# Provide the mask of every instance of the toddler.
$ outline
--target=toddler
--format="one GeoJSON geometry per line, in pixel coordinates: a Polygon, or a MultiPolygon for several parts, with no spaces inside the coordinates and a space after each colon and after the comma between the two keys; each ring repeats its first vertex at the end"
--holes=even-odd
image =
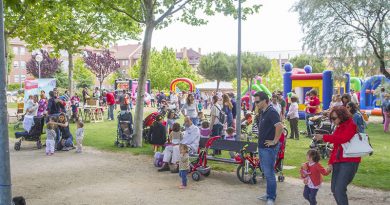
{"type": "Polygon", "coordinates": [[[303,195],[305,199],[309,201],[310,205],[314,205],[317,204],[316,197],[318,190],[320,187],[323,180],[323,179],[322,175],[326,176],[327,174],[328,176],[331,171],[332,167],[331,166],[326,169],[322,167],[323,166],[319,163],[320,159],[320,154],[317,150],[311,149],[307,152],[307,162],[303,163],[300,171],[305,185],[303,195]]]}
{"type": "MultiPolygon", "coordinates": [[[[226,129],[226,134],[224,138],[226,140],[233,141],[237,140],[235,139],[236,137],[236,135],[234,135],[234,128],[230,127],[226,129]]],[[[235,153],[233,151],[229,151],[229,154],[232,159],[235,157],[235,153]]]]}
{"type": "Polygon", "coordinates": [[[210,123],[207,121],[203,121],[201,124],[200,133],[200,137],[203,138],[209,138],[210,134],[211,134],[210,123]]]}
{"type": "Polygon", "coordinates": [[[174,123],[172,127],[172,132],[169,134],[168,143],[173,144],[175,145],[180,143],[180,142],[183,138],[182,132],[181,131],[181,127],[179,123],[174,123]]]}
{"type": "Polygon", "coordinates": [[[50,156],[54,154],[54,150],[55,144],[56,133],[54,129],[54,125],[50,123],[48,123],[47,125],[46,136],[47,134],[46,141],[46,155],[50,156]]]}
{"type": "Polygon", "coordinates": [[[189,160],[188,149],[187,145],[183,144],[181,144],[179,145],[180,153],[179,170],[179,176],[181,177],[182,183],[180,187],[178,188],[183,189],[187,187],[187,176],[189,168],[189,160]]]}
{"type": "Polygon", "coordinates": [[[82,144],[84,136],[84,128],[83,130],[84,123],[80,121],[77,122],[76,139],[76,143],[77,145],[76,149],[76,153],[81,153],[82,151],[82,144]]]}
{"type": "Polygon", "coordinates": [[[202,101],[203,103],[203,98],[201,98],[198,102],[197,106],[199,111],[201,112],[203,110],[203,106],[202,101]]]}

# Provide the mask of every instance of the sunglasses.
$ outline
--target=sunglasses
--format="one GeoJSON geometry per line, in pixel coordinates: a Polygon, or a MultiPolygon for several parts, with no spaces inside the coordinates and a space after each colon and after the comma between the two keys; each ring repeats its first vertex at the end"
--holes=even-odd
{"type": "Polygon", "coordinates": [[[334,121],[339,118],[337,117],[332,117],[330,118],[333,122],[334,121]]]}

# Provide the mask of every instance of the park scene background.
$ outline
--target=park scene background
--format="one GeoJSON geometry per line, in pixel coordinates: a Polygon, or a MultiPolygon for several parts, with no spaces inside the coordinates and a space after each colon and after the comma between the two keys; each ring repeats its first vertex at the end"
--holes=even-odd
{"type": "MultiPolygon", "coordinates": [[[[374,149],[374,155],[363,159],[353,183],[354,204],[365,204],[366,200],[357,196],[378,191],[374,204],[385,204],[389,202],[388,195],[390,189],[389,160],[389,134],[382,131],[381,116],[371,115],[371,111],[378,110],[380,105],[379,96],[382,87],[389,91],[389,60],[390,4],[386,1],[347,1],[333,8],[334,1],[290,1],[288,11],[296,14],[303,36],[300,43],[303,49],[288,51],[263,51],[260,44],[257,51],[243,47],[238,53],[233,50],[205,49],[200,46],[189,47],[184,43],[174,48],[169,45],[154,47],[152,39],[156,33],[177,24],[200,26],[212,23],[213,16],[228,18],[233,22],[231,32],[237,33],[237,1],[157,1],[149,13],[147,1],[72,1],[4,1],[4,22],[6,69],[8,127],[11,155],[11,171],[15,169],[13,192],[17,195],[23,195],[34,204],[46,204],[55,197],[49,196],[45,199],[29,185],[40,190],[41,185],[52,181],[32,182],[31,177],[23,178],[26,163],[34,167],[41,163],[30,157],[44,158],[44,151],[37,150],[34,143],[25,143],[19,152],[14,151],[14,133],[22,128],[15,128],[20,99],[24,99],[25,81],[43,78],[54,79],[61,94],[67,90],[71,94],[80,93],[85,88],[114,91],[116,79],[133,79],[142,85],[148,81],[152,92],[163,91],[168,95],[172,81],[178,78],[190,78],[196,86],[207,84],[206,91],[237,92],[237,68],[238,54],[241,59],[241,91],[250,90],[256,82],[256,77],[260,77],[262,85],[270,91],[283,91],[287,95],[284,85],[285,64],[291,63],[292,67],[302,69],[310,67],[310,73],[321,73],[332,70],[333,94],[346,92],[347,72],[350,78],[359,79],[361,89],[367,80],[375,77],[376,85],[367,90],[355,90],[372,96],[366,110],[370,117],[367,131],[374,149]],[[350,15],[351,8],[355,11],[354,15],[350,15]],[[369,14],[377,12],[376,17],[369,14]]],[[[86,156],[91,149],[91,156],[83,160],[90,160],[101,152],[117,157],[132,157],[124,162],[131,166],[136,162],[156,175],[152,163],[153,150],[151,145],[138,140],[136,148],[122,148],[114,145],[117,129],[117,121],[106,121],[106,111],[101,122],[86,123],[84,144],[86,148],[86,156]]],[[[284,173],[287,178],[285,186],[300,193],[302,186],[293,180],[299,179],[299,165],[305,161],[305,154],[312,140],[302,136],[299,141],[291,140],[287,142],[284,173]]],[[[210,184],[223,187],[238,184],[247,192],[259,194],[259,186],[248,187],[237,180],[234,175],[236,166],[211,161],[212,173],[216,172],[217,179],[210,184]]],[[[144,103],[142,97],[135,97],[134,102],[134,128],[140,140],[142,119],[157,109],[148,106],[136,106],[144,103]]],[[[242,1],[242,25],[267,8],[267,1],[242,1]]],[[[126,200],[138,204],[155,204],[153,200],[143,201],[142,197],[118,200],[118,204],[127,204],[126,200]]],[[[196,192],[210,185],[207,178],[190,191],[196,192]]],[[[302,197],[296,197],[299,202],[291,203],[286,198],[296,194],[289,194],[280,204],[304,204],[302,197]]],[[[62,160],[82,160],[72,156],[67,159],[67,153],[61,153],[57,156],[62,160]]],[[[186,91],[190,87],[185,83],[178,83],[178,91],[186,91]]],[[[324,201],[328,199],[329,189],[325,188],[320,198],[324,201]]],[[[257,202],[254,195],[246,202],[251,205],[257,202]]],[[[145,87],[140,85],[137,93],[145,93],[145,87]]],[[[299,122],[299,129],[305,130],[304,120],[299,122]]],[[[75,134],[76,124],[70,124],[71,132],[75,134]]],[[[73,199],[64,204],[81,204],[73,199]]],[[[42,176],[46,169],[41,169],[42,174],[33,172],[34,176],[42,176]]],[[[237,45],[236,35],[233,41],[224,43],[237,45]]],[[[88,195],[87,199],[80,199],[86,203],[94,195],[88,195]]],[[[169,192],[162,195],[177,194],[168,188],[169,192]]],[[[50,164],[48,160],[42,159],[43,163],[50,164]]],[[[68,186],[57,185],[55,189],[68,186]]],[[[252,31],[264,29],[254,27],[252,31]]],[[[330,177],[325,177],[325,181],[329,182],[330,177]]],[[[228,156],[228,152],[223,152],[223,156],[228,156]]],[[[178,178],[170,177],[171,182],[178,178]]],[[[182,125],[183,117],[178,120],[182,125]]],[[[69,187],[75,187],[70,182],[69,187]]]]}

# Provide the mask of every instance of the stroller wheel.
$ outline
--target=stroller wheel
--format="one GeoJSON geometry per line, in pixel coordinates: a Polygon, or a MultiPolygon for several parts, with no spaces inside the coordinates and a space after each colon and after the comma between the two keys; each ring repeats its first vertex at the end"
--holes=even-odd
{"type": "Polygon", "coordinates": [[[201,176],[200,172],[196,171],[192,174],[192,179],[195,181],[199,181],[201,176]]]}
{"type": "Polygon", "coordinates": [[[280,182],[284,182],[285,178],[282,174],[281,176],[278,176],[278,181],[280,182]]]}
{"type": "Polygon", "coordinates": [[[204,173],[204,176],[208,177],[210,175],[211,171],[210,169],[208,172],[204,173]]]}
{"type": "Polygon", "coordinates": [[[115,141],[114,144],[114,146],[118,146],[119,147],[118,144],[119,146],[119,142],[117,141],[115,141]]]}
{"type": "Polygon", "coordinates": [[[37,144],[37,148],[40,149],[42,148],[42,144],[40,140],[38,140],[36,144],[37,144]]]}
{"type": "Polygon", "coordinates": [[[21,143],[20,142],[16,142],[14,145],[14,149],[17,151],[19,151],[21,147],[21,143]]]}
{"type": "Polygon", "coordinates": [[[125,146],[124,143],[120,143],[119,146],[122,148],[125,146]]]}
{"type": "Polygon", "coordinates": [[[245,164],[240,164],[237,168],[236,172],[237,176],[241,182],[248,184],[255,184],[256,182],[256,172],[255,168],[251,165],[248,166],[248,169],[246,169],[245,164]]]}

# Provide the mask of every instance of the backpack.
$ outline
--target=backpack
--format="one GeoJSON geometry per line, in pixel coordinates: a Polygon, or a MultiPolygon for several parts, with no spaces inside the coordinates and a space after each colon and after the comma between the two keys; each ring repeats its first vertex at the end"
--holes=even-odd
{"type": "Polygon", "coordinates": [[[217,117],[219,120],[221,124],[225,124],[227,120],[227,116],[225,112],[218,108],[218,106],[214,105],[219,111],[219,115],[217,117]]]}

